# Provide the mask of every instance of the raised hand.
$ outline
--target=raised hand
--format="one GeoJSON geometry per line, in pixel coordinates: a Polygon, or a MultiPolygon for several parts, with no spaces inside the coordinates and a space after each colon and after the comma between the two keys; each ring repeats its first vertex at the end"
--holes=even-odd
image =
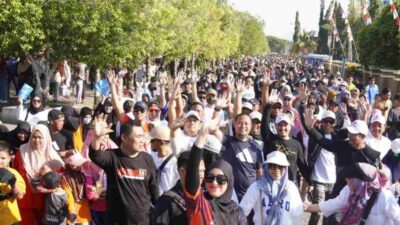
{"type": "Polygon", "coordinates": [[[216,102],[215,108],[220,109],[228,108],[227,107],[230,101],[229,95],[226,93],[225,92],[222,96],[218,97],[217,101],[216,102]]]}
{"type": "Polygon", "coordinates": [[[107,115],[104,115],[103,113],[95,117],[94,131],[97,138],[98,137],[103,137],[103,136],[108,134],[112,132],[114,132],[113,131],[107,123],[106,120],[107,119],[107,115]]]}
{"type": "Polygon", "coordinates": [[[181,127],[183,127],[185,120],[185,118],[183,117],[180,118],[173,121],[172,122],[169,126],[171,131],[174,131],[181,127]]]}
{"type": "Polygon", "coordinates": [[[236,84],[236,92],[239,93],[243,93],[245,89],[245,85],[244,80],[241,79],[237,81],[236,84]]]}
{"type": "Polygon", "coordinates": [[[347,104],[345,103],[341,103],[339,107],[339,108],[343,113],[347,115],[347,104]]]}
{"type": "Polygon", "coordinates": [[[192,72],[191,77],[194,82],[196,82],[200,79],[198,79],[198,74],[196,69],[195,68],[192,72]]]}
{"type": "Polygon", "coordinates": [[[298,95],[300,100],[304,100],[308,97],[307,94],[307,87],[304,85],[300,85],[299,88],[298,93],[300,94],[298,95]]]}
{"type": "Polygon", "coordinates": [[[271,80],[271,72],[270,70],[264,69],[263,78],[263,84],[267,86],[270,86],[273,82],[273,80],[271,80]]]}
{"type": "Polygon", "coordinates": [[[221,119],[217,118],[216,119],[205,121],[207,122],[204,122],[200,130],[199,131],[199,136],[203,136],[207,135],[212,132],[218,129],[219,128],[220,120],[221,119]]]}
{"type": "Polygon", "coordinates": [[[117,81],[116,74],[115,76],[115,71],[113,70],[109,70],[107,74],[107,79],[110,85],[111,87],[111,85],[115,85],[117,81]]]}
{"type": "Polygon", "coordinates": [[[304,113],[303,115],[304,115],[305,124],[308,129],[311,129],[314,125],[317,120],[317,119],[313,113],[314,113],[312,109],[308,108],[307,108],[304,113]]]}

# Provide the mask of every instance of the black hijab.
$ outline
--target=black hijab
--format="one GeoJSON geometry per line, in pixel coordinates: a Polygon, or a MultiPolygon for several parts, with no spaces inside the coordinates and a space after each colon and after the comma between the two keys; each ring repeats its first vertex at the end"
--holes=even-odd
{"type": "Polygon", "coordinates": [[[75,109],[71,106],[70,105],[66,105],[61,108],[61,110],[65,117],[64,129],[69,131],[74,132],[79,129],[80,124],[80,120],[79,115],[75,109]]]}
{"type": "Polygon", "coordinates": [[[31,100],[36,97],[39,97],[41,100],[41,104],[39,108],[34,108],[32,104],[32,100],[30,103],[30,107],[29,105],[28,112],[29,112],[33,115],[37,114],[37,113],[42,111],[44,110],[45,100],[44,96],[40,91],[36,90],[34,90],[31,94],[30,99],[31,97],[31,100]]]}
{"type": "Polygon", "coordinates": [[[29,142],[30,130],[31,129],[30,124],[24,121],[20,121],[15,129],[9,132],[6,132],[4,136],[1,137],[2,140],[6,141],[11,144],[12,150],[15,152],[20,146],[21,145],[29,142]],[[28,135],[25,141],[21,141],[18,137],[18,133],[20,132],[23,131],[27,133],[28,135]]]}
{"type": "Polygon", "coordinates": [[[226,175],[228,179],[227,188],[224,194],[218,198],[213,198],[206,193],[206,197],[209,201],[213,209],[213,217],[215,224],[220,225],[232,225],[238,223],[239,209],[239,205],[232,200],[233,189],[234,185],[234,180],[232,168],[230,164],[224,160],[220,159],[220,160],[215,161],[210,165],[209,170],[210,171],[215,168],[217,168],[223,171],[224,175],[226,175]]]}

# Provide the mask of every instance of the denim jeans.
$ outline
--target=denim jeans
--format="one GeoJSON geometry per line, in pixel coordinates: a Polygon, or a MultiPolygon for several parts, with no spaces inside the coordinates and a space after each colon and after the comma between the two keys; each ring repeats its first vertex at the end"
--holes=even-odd
{"type": "MultiPolygon", "coordinates": [[[[314,182],[313,187],[312,198],[313,204],[319,203],[325,200],[325,199],[329,199],[330,196],[332,192],[333,186],[335,184],[326,184],[315,181],[314,182]]],[[[308,224],[311,225],[317,225],[319,221],[321,218],[322,213],[312,213],[308,224]]],[[[325,220],[324,222],[323,220],[323,224],[326,224],[325,220]]]]}

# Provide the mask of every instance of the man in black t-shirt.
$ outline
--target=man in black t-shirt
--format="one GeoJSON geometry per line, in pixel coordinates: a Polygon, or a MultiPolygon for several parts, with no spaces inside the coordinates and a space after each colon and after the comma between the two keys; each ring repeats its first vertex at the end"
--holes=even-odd
{"type": "Polygon", "coordinates": [[[71,132],[64,129],[63,129],[65,118],[64,114],[59,110],[57,109],[53,109],[48,113],[49,128],[52,139],[52,144],[53,148],[57,151],[62,158],[64,158],[73,153],[74,149],[73,148],[73,141],[72,134],[71,132]]]}
{"type": "Polygon", "coordinates": [[[150,217],[151,205],[154,205],[159,195],[158,184],[156,177],[156,168],[152,157],[144,151],[145,140],[144,139],[145,134],[142,127],[135,126],[133,122],[127,122],[122,125],[120,130],[121,134],[121,143],[120,147],[116,149],[100,150],[100,146],[102,142],[112,131],[107,124],[104,116],[100,115],[95,121],[95,137],[90,147],[89,156],[94,163],[104,170],[107,176],[107,201],[106,224],[119,225],[150,225],[150,217]]]}

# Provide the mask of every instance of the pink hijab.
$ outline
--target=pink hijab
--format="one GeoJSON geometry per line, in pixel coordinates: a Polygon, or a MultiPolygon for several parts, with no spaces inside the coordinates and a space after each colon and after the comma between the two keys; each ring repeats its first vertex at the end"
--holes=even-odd
{"type": "Polygon", "coordinates": [[[26,171],[29,180],[33,179],[35,180],[40,178],[40,171],[44,164],[45,165],[49,166],[52,170],[56,171],[60,169],[65,165],[63,161],[55,150],[53,149],[51,137],[48,129],[45,125],[39,124],[33,127],[31,135],[29,139],[29,142],[20,146],[20,152],[24,167],[26,171]],[[33,149],[33,135],[36,131],[40,132],[43,137],[43,146],[39,149],[33,149]]]}

